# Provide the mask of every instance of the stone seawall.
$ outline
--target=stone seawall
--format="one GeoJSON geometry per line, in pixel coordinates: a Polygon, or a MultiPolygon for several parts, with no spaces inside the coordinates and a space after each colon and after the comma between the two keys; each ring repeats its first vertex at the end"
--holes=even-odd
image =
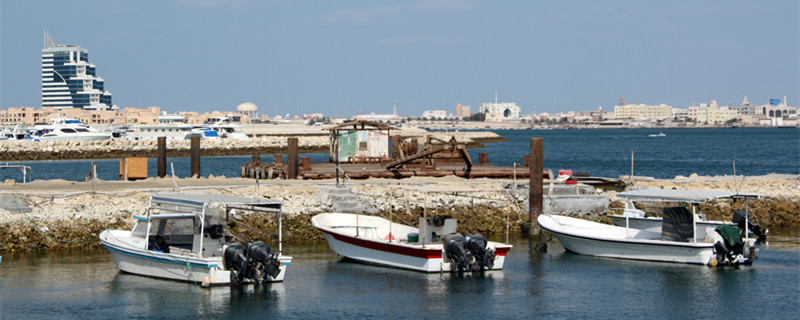
{"type": "MultiPolygon", "coordinates": [[[[83,159],[110,159],[130,157],[157,157],[157,140],[103,140],[99,141],[50,141],[44,142],[22,141],[0,141],[0,161],[62,160],[83,159]]],[[[256,138],[242,140],[232,139],[210,139],[201,141],[201,156],[219,156],[250,155],[254,153],[267,154],[286,154],[288,145],[288,136],[264,136],[256,138]]],[[[435,137],[446,140],[453,136],[461,143],[465,144],[469,147],[480,147],[482,142],[505,141],[501,136],[491,132],[475,132],[441,133],[429,133],[435,137]]],[[[330,138],[326,135],[298,136],[299,148],[299,153],[325,153],[329,151],[330,138]]],[[[190,140],[167,140],[167,157],[190,157],[190,140]]],[[[423,137],[422,133],[416,131],[403,137],[423,137]]]]}

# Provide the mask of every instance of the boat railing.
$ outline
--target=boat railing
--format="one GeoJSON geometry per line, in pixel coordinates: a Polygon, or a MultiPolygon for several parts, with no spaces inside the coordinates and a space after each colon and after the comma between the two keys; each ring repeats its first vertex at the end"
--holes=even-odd
{"type": "Polygon", "coordinates": [[[32,170],[30,166],[22,165],[10,165],[7,163],[4,165],[0,165],[0,169],[11,169],[16,168],[21,170],[23,178],[22,180],[23,184],[32,179],[32,175],[32,170]],[[31,179],[25,179],[29,177],[31,178],[31,179]]]}
{"type": "MultiPolygon", "coordinates": [[[[347,225],[340,225],[336,226],[330,226],[330,228],[337,229],[349,229],[364,230],[360,234],[361,236],[365,236],[369,234],[373,234],[371,235],[379,239],[378,231],[378,227],[372,226],[367,226],[347,225]]],[[[358,235],[359,233],[357,233],[357,237],[358,235]]]]}

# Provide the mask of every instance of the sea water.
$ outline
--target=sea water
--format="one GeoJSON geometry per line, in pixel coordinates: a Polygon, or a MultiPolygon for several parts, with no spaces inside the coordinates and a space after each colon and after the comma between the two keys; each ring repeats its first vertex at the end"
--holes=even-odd
{"type": "MultiPolygon", "coordinates": [[[[679,175],[688,176],[694,173],[701,175],[733,175],[735,166],[736,175],[762,175],[771,173],[800,174],[800,129],[766,128],[715,128],[711,129],[584,129],[554,130],[501,130],[493,131],[510,141],[485,144],[486,148],[468,149],[471,157],[476,162],[480,153],[488,153],[490,165],[510,166],[523,163],[523,156],[530,154],[530,138],[543,138],[544,154],[544,167],[556,172],[560,169],[589,172],[592,176],[616,178],[621,175],[631,175],[631,158],[633,158],[633,175],[669,179],[679,175]],[[666,133],[664,137],[649,137],[660,132],[666,133]]],[[[84,181],[91,172],[92,164],[96,165],[99,178],[105,180],[119,180],[119,159],[99,159],[93,160],[40,161],[8,162],[30,166],[32,170],[31,179],[61,179],[73,181],[84,181]]],[[[201,157],[201,175],[239,177],[242,164],[252,161],[250,156],[201,157]]],[[[167,158],[167,174],[179,177],[190,176],[190,157],[167,158]]],[[[23,180],[19,169],[2,169],[0,173],[0,181],[10,179],[23,180]]],[[[328,153],[301,154],[314,162],[328,162],[328,153]]],[[[157,160],[151,157],[148,161],[148,176],[157,176],[157,160]]],[[[273,162],[273,156],[262,154],[262,162],[273,162]]]]}
{"type": "Polygon", "coordinates": [[[687,319],[795,319],[800,309],[800,231],[796,228],[779,228],[769,235],[775,239],[760,246],[759,259],[751,266],[715,267],[625,260],[584,256],[565,252],[556,239],[545,239],[549,248],[545,253],[533,251],[538,237],[511,238],[514,248],[509,252],[503,270],[472,274],[429,274],[363,264],[339,257],[323,242],[284,243],[284,254],[294,257],[283,283],[205,289],[193,284],[144,277],[119,272],[109,252],[103,248],[64,252],[6,254],[0,268],[0,319],[94,319],[164,318],[175,319],[282,318],[301,319],[455,319],[550,319],[646,318],[687,319]]]}
{"type": "MultiPolygon", "coordinates": [[[[533,250],[538,238],[519,237],[510,239],[514,247],[507,257],[504,270],[477,274],[427,274],[361,264],[336,256],[323,241],[284,244],[284,253],[294,257],[284,283],[205,289],[192,284],[148,278],[119,272],[109,252],[100,248],[63,252],[4,254],[0,270],[0,318],[72,319],[77,318],[291,318],[303,319],[330,318],[492,318],[496,319],[551,318],[589,319],[602,318],[733,318],[794,319],[800,311],[800,230],[796,227],[772,229],[769,243],[760,245],[759,259],[751,266],[711,267],[588,257],[565,252],[556,239],[546,239],[550,249],[544,254],[533,250]]],[[[505,130],[497,132],[511,141],[487,144],[487,148],[469,150],[475,160],[479,153],[489,153],[491,164],[512,165],[528,153],[531,137],[544,137],[545,168],[589,171],[592,175],[613,177],[630,173],[630,150],[634,150],[635,174],[664,178],[695,173],[703,175],[732,174],[733,160],[740,176],[773,173],[800,173],[800,129],[664,129],[665,137],[648,137],[658,131],[642,129],[604,130],[505,130]]],[[[91,160],[71,161],[23,162],[34,168],[34,178],[82,181],[90,169],[91,160]]],[[[251,159],[244,157],[204,157],[201,164],[203,175],[238,176],[240,166],[251,159]]],[[[95,160],[101,179],[115,180],[118,174],[118,160],[95,160]]],[[[178,176],[188,176],[189,158],[168,158],[178,176]]],[[[22,180],[6,170],[0,170],[1,178],[22,180]]],[[[314,154],[311,161],[325,161],[328,154],[314,154]]],[[[150,176],[155,176],[155,159],[149,159],[150,176]]]]}

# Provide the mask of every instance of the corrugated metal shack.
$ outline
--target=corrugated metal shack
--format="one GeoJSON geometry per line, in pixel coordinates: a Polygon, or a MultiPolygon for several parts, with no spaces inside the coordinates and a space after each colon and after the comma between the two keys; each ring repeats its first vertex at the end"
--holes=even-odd
{"type": "Polygon", "coordinates": [[[380,123],[363,120],[357,120],[326,129],[330,131],[330,147],[329,156],[330,162],[335,162],[338,154],[338,162],[343,163],[357,163],[380,162],[388,160],[390,156],[390,150],[389,139],[391,130],[396,130],[399,128],[380,123]]]}

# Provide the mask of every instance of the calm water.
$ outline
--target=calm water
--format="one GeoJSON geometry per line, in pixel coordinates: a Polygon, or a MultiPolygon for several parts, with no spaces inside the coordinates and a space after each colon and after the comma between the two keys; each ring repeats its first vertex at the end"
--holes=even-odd
{"type": "MultiPolygon", "coordinates": [[[[500,130],[495,132],[511,141],[487,144],[487,148],[469,150],[471,156],[476,162],[480,153],[488,153],[491,164],[509,166],[515,163],[521,163],[530,150],[530,137],[544,138],[544,167],[554,170],[565,169],[590,172],[593,176],[612,177],[631,174],[631,151],[634,150],[634,174],[659,178],[672,178],[677,175],[687,176],[693,173],[704,175],[733,175],[733,165],[735,161],[737,175],[761,175],[771,173],[800,174],[800,129],[609,129],[595,130],[583,129],[579,130],[500,130]],[[648,137],[663,131],[667,137],[648,137]]],[[[32,167],[32,179],[62,179],[82,182],[91,169],[91,161],[87,160],[62,161],[10,162],[10,164],[24,164],[32,167]]],[[[250,156],[206,157],[201,159],[201,171],[203,175],[239,177],[241,165],[250,161],[250,156]]],[[[119,159],[95,160],[100,178],[106,180],[117,180],[119,176],[119,159]]],[[[176,177],[187,177],[190,172],[190,158],[168,158],[168,174],[174,166],[176,177]]],[[[2,169],[0,173],[0,181],[7,179],[23,180],[20,171],[15,169],[2,169]]],[[[328,161],[327,153],[301,155],[315,162],[328,161]]],[[[148,160],[148,176],[157,176],[156,158],[148,160]]],[[[272,161],[272,156],[262,156],[262,161],[272,161]]]]}
{"type": "Polygon", "coordinates": [[[425,274],[361,264],[338,258],[324,242],[284,245],[285,252],[295,257],[283,283],[260,286],[204,288],[193,285],[120,273],[105,249],[59,253],[6,255],[0,265],[0,319],[30,318],[41,319],[86,318],[292,318],[305,319],[330,318],[457,318],[482,319],[564,318],[577,319],[615,318],[723,319],[730,318],[795,319],[800,309],[800,229],[789,228],[773,230],[774,242],[761,247],[759,258],[754,265],[735,268],[712,268],[701,266],[643,262],[589,257],[564,252],[556,240],[550,240],[548,253],[533,252],[528,238],[512,239],[514,247],[507,257],[506,270],[468,276],[425,274]]]}

